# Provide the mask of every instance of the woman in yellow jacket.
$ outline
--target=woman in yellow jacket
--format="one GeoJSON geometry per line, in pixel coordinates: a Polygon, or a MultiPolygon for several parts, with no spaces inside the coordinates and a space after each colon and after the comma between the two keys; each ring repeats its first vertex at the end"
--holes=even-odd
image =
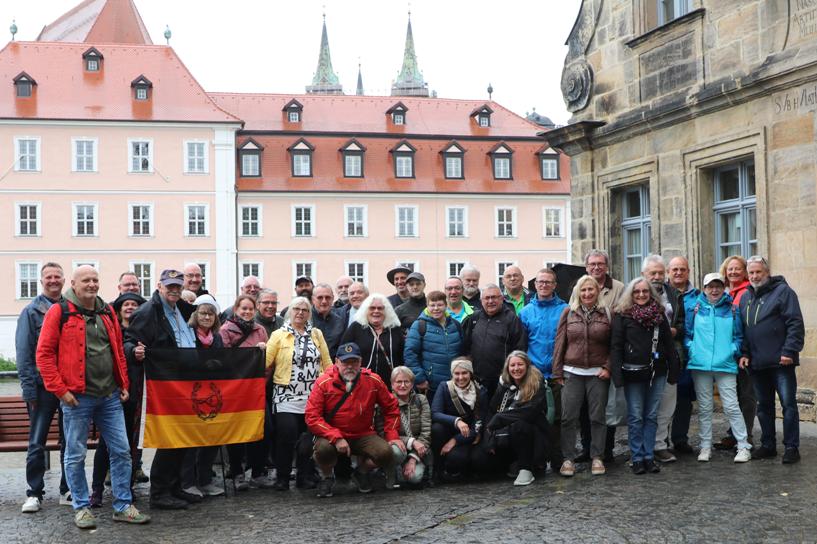
{"type": "MultiPolygon", "coordinates": [[[[290,304],[282,327],[273,332],[266,346],[266,365],[272,373],[273,388],[272,399],[275,421],[275,457],[277,472],[275,489],[281,491],[288,490],[293,453],[298,437],[307,430],[304,415],[307,399],[318,376],[332,364],[327,345],[321,331],[310,323],[312,309],[309,300],[303,297],[296,297],[290,304]]],[[[310,489],[316,486],[315,470],[310,454],[298,452],[296,462],[298,487],[310,489]]]]}

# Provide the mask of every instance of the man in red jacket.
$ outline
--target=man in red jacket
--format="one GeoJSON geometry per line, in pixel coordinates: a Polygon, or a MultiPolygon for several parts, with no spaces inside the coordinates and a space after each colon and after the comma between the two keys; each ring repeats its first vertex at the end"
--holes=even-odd
{"type": "Polygon", "coordinates": [[[36,361],[46,389],[60,399],[65,431],[65,474],[72,494],[77,528],[94,529],[97,524],[91,511],[85,469],[86,446],[90,422],[94,421],[101,432],[109,451],[115,521],[141,524],[149,521],[149,516],[141,513],[133,506],[130,486],[132,467],[122,405],[128,398],[128,378],[121,330],[113,310],[98,296],[99,278],[94,267],[83,265],[74,270],[70,288],[65,294],[65,304],[53,304],[45,316],[37,348],[36,361]]]}
{"type": "Polygon", "coordinates": [[[400,415],[397,403],[380,377],[367,369],[361,369],[362,358],[359,346],[355,343],[347,343],[339,346],[334,365],[318,378],[309,397],[305,413],[305,418],[308,428],[316,437],[314,448],[314,457],[321,474],[317,497],[331,497],[334,484],[334,468],[339,454],[348,456],[355,455],[360,457],[359,464],[352,477],[361,493],[367,493],[372,490],[366,458],[385,470],[390,470],[394,462],[392,447],[405,451],[405,446],[399,437],[400,415]],[[375,406],[380,406],[384,422],[385,440],[376,434],[373,425],[375,406]]]}

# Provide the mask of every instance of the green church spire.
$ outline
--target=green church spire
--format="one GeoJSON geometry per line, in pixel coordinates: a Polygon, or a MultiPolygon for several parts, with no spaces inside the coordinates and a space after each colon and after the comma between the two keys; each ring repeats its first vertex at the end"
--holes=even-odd
{"type": "Polygon", "coordinates": [[[409,18],[407,28],[403,62],[400,72],[396,81],[393,82],[391,96],[429,96],[428,85],[424,80],[422,73],[419,69],[415,51],[411,22],[409,13],[409,18]]]}
{"type": "Polygon", "coordinates": [[[311,85],[306,86],[306,92],[313,94],[343,94],[342,87],[337,76],[334,71],[332,65],[325,19],[325,14],[324,14],[318,65],[311,85]]]}

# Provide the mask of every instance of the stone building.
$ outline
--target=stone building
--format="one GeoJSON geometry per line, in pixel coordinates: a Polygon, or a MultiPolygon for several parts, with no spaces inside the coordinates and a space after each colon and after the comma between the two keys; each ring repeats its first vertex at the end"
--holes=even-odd
{"type": "Polygon", "coordinates": [[[562,76],[563,97],[573,116],[569,125],[543,134],[550,145],[571,155],[573,259],[576,263],[590,247],[610,248],[614,275],[626,280],[638,273],[639,261],[648,253],[657,252],[666,257],[688,255],[695,281],[719,266],[725,255],[767,255],[774,274],[782,274],[799,294],[806,325],[806,345],[799,374],[802,386],[817,387],[817,226],[815,114],[817,107],[817,0],[584,0],[568,41],[569,49],[562,76]]]}

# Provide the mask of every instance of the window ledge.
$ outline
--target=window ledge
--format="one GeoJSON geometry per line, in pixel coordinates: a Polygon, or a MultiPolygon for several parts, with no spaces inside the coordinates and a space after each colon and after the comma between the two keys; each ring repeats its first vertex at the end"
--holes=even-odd
{"type": "Polygon", "coordinates": [[[676,28],[696,20],[702,19],[705,13],[705,8],[699,8],[689,12],[682,16],[674,19],[662,25],[648,31],[640,36],[636,37],[624,44],[631,48],[636,48],[648,41],[650,41],[659,36],[664,36],[670,33],[676,28]]]}

